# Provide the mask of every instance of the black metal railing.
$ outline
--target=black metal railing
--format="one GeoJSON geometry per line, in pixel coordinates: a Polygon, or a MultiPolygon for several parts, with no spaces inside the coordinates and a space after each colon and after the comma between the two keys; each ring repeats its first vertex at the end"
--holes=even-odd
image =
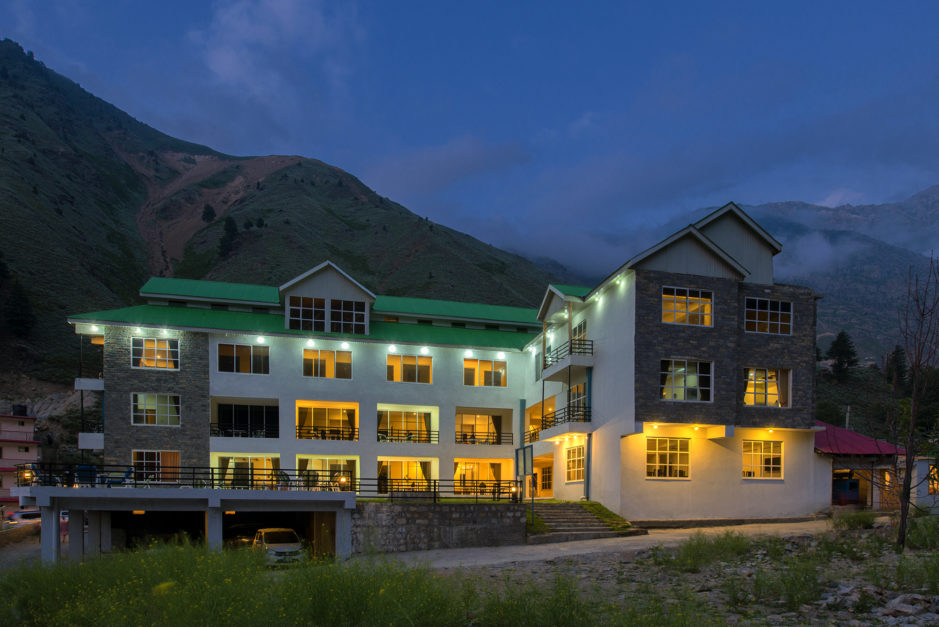
{"type": "Polygon", "coordinates": [[[544,369],[562,360],[566,357],[573,354],[589,355],[593,355],[593,340],[583,339],[573,339],[559,346],[546,354],[544,360],[544,369]]]}
{"type": "Polygon", "coordinates": [[[378,477],[374,478],[359,478],[346,471],[317,471],[313,470],[240,468],[234,466],[218,467],[164,466],[151,463],[126,466],[121,465],[58,464],[36,462],[17,466],[17,486],[84,488],[190,488],[353,492],[358,495],[396,500],[431,500],[436,502],[444,498],[484,500],[519,500],[521,496],[520,482],[513,480],[482,480],[466,479],[438,480],[378,477]]]}
{"type": "Polygon", "coordinates": [[[540,440],[540,430],[536,428],[532,428],[525,432],[523,440],[525,444],[530,444],[540,440]]]}
{"type": "Polygon", "coordinates": [[[475,444],[490,445],[513,444],[513,433],[502,433],[493,431],[487,432],[478,432],[472,433],[463,432],[461,433],[456,433],[455,442],[458,444],[475,444]]]}
{"type": "Polygon", "coordinates": [[[214,437],[238,437],[261,438],[279,438],[279,428],[275,425],[252,429],[248,428],[238,428],[231,426],[220,426],[213,423],[210,427],[210,435],[214,437]]]}
{"type": "Polygon", "coordinates": [[[85,433],[103,433],[103,421],[99,420],[81,420],[80,432],[85,433]]]}
{"type": "Polygon", "coordinates": [[[379,429],[377,433],[377,441],[382,442],[428,443],[439,443],[439,432],[434,430],[415,430],[391,428],[389,429],[379,429]]]}
{"type": "Polygon", "coordinates": [[[541,425],[537,428],[532,428],[527,431],[524,436],[524,442],[527,444],[540,440],[540,431],[548,429],[561,424],[576,422],[591,422],[591,407],[579,404],[564,407],[546,414],[541,419],[541,425]]]}
{"type": "Polygon", "coordinates": [[[342,440],[353,441],[357,441],[359,436],[359,432],[358,428],[344,427],[334,427],[298,426],[296,434],[298,439],[342,440]]]}

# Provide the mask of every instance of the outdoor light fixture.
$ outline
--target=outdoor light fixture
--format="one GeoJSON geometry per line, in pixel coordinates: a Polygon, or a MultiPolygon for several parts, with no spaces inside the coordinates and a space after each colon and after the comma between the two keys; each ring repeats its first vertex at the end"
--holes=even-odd
{"type": "Polygon", "coordinates": [[[349,347],[349,343],[347,342],[342,342],[341,344],[341,348],[345,350],[347,350],[349,347]]]}
{"type": "Polygon", "coordinates": [[[653,424],[653,427],[654,429],[658,429],[659,427],[657,424],[653,424]]]}
{"type": "Polygon", "coordinates": [[[98,332],[99,330],[99,329],[98,325],[91,325],[91,331],[94,332],[98,332]]]}
{"type": "Polygon", "coordinates": [[[315,343],[314,340],[310,339],[308,339],[306,343],[306,345],[310,347],[314,346],[315,343]]]}
{"type": "Polygon", "coordinates": [[[224,514],[227,515],[234,515],[236,512],[232,510],[230,511],[225,511],[224,514]]]}
{"type": "Polygon", "coordinates": [[[146,513],[145,510],[133,510],[132,513],[134,515],[143,515],[146,513]]]}
{"type": "Polygon", "coordinates": [[[497,359],[501,360],[505,359],[505,353],[503,352],[498,352],[497,355],[497,359]]]}
{"type": "Polygon", "coordinates": [[[135,330],[135,331],[137,334],[141,334],[142,333],[142,329],[140,327],[136,327],[135,330]]]}
{"type": "Polygon", "coordinates": [[[464,354],[464,356],[468,358],[473,356],[473,354],[472,350],[467,349],[464,354]]]}
{"type": "Polygon", "coordinates": [[[698,425],[697,427],[696,425],[694,428],[695,431],[698,431],[699,429],[698,425]]]}
{"type": "Polygon", "coordinates": [[[768,431],[769,433],[773,433],[773,429],[769,429],[768,431]]]}
{"type": "Polygon", "coordinates": [[[259,336],[256,338],[257,342],[257,343],[262,344],[265,342],[265,338],[263,336],[259,336]]]}
{"type": "Polygon", "coordinates": [[[393,353],[397,352],[397,348],[395,344],[394,346],[393,344],[388,347],[388,351],[389,353],[393,353]]]}
{"type": "Polygon", "coordinates": [[[428,354],[429,350],[430,349],[426,346],[425,346],[420,349],[421,354],[426,355],[428,354]]]}
{"type": "Polygon", "coordinates": [[[167,330],[163,328],[161,332],[163,336],[166,336],[167,334],[167,330]]]}

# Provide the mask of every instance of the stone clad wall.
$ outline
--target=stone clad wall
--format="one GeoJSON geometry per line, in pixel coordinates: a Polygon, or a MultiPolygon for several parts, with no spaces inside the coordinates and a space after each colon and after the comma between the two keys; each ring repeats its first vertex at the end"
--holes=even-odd
{"type": "Polygon", "coordinates": [[[521,544],[526,543],[525,518],[525,505],[520,503],[454,504],[359,502],[352,516],[352,553],[385,552],[521,544]]]}

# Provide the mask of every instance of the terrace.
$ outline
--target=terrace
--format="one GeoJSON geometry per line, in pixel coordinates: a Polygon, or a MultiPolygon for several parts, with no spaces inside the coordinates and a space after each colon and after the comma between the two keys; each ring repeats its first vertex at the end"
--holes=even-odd
{"type": "Polygon", "coordinates": [[[591,421],[591,407],[584,405],[578,404],[563,407],[545,414],[541,419],[539,428],[530,428],[525,434],[524,440],[527,445],[540,440],[542,432],[557,426],[573,423],[586,423],[591,421]]]}

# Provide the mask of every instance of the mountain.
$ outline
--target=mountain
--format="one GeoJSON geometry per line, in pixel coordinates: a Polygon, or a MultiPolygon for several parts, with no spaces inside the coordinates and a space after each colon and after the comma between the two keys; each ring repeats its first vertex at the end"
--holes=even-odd
{"type": "Polygon", "coordinates": [[[329,258],[375,292],[536,307],[553,275],[523,258],[416,215],[391,200],[379,196],[349,173],[317,160],[293,156],[235,157],[165,135],[138,121],[46,67],[12,40],[0,41],[0,206],[4,222],[0,234],[0,348],[7,357],[0,371],[30,371],[42,377],[66,380],[76,374],[78,342],[65,321],[67,314],[122,306],[138,302],[137,291],[149,275],[174,276],[278,285],[329,258]]]}

